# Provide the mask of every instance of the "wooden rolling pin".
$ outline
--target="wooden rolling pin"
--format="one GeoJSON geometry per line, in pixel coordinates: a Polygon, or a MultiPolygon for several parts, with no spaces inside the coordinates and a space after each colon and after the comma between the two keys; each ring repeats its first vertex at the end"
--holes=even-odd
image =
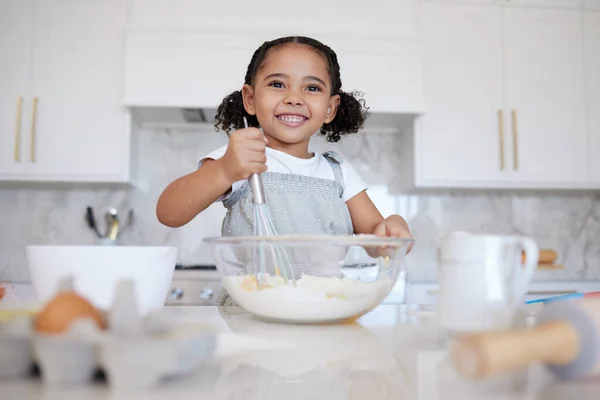
{"type": "MultiPolygon", "coordinates": [[[[539,259],[538,264],[554,264],[558,257],[557,253],[553,250],[549,249],[540,249],[539,254],[539,259]]],[[[522,263],[525,264],[526,262],[526,256],[524,252],[522,252],[522,263]]]]}
{"type": "Polygon", "coordinates": [[[567,379],[576,379],[592,377],[600,378],[600,297],[550,303],[539,313],[535,328],[471,334],[467,334],[459,338],[455,347],[451,350],[450,359],[461,375],[474,379],[481,379],[502,373],[515,371],[537,362],[544,363],[550,372],[558,378],[567,379]]]}

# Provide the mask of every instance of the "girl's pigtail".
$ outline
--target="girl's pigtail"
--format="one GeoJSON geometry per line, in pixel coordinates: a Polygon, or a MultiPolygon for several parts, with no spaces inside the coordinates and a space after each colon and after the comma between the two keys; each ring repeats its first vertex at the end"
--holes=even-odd
{"type": "Polygon", "coordinates": [[[232,129],[239,129],[244,128],[244,124],[243,119],[245,115],[249,123],[252,126],[256,126],[257,122],[256,117],[247,114],[244,108],[241,91],[237,90],[225,97],[219,106],[215,118],[215,130],[218,131],[221,129],[229,135],[232,129]]]}
{"type": "Polygon", "coordinates": [[[339,91],[340,101],[336,115],[333,121],[324,125],[321,129],[321,134],[325,136],[328,142],[338,142],[341,138],[341,136],[349,134],[356,133],[363,128],[366,119],[368,115],[368,108],[364,99],[360,98],[360,94],[357,92],[350,93],[339,91]]]}

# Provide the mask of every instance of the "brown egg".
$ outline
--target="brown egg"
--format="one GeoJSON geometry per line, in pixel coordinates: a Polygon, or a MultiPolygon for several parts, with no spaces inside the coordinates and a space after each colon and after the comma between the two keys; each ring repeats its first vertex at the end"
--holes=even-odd
{"type": "Polygon", "coordinates": [[[75,320],[83,318],[91,318],[100,329],[106,329],[106,323],[101,313],[89,301],[72,291],[64,291],[59,293],[51,300],[46,305],[38,314],[34,323],[34,327],[37,332],[50,333],[61,333],[67,331],[71,323],[75,320]]]}

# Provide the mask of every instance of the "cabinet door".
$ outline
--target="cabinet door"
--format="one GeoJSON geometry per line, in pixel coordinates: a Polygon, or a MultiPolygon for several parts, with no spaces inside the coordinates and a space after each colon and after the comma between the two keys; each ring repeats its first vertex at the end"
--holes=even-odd
{"type": "Polygon", "coordinates": [[[586,68],[586,82],[588,135],[590,142],[589,151],[591,170],[591,179],[596,184],[600,183],[600,12],[585,12],[585,31],[584,36],[586,68]]]}
{"type": "MultiPolygon", "coordinates": [[[[158,32],[146,31],[130,31],[127,36],[127,58],[125,64],[125,87],[124,104],[131,106],[152,107],[185,107],[216,108],[226,95],[241,88],[247,67],[257,44],[269,39],[271,36],[250,34],[243,36],[201,32],[158,32]],[[228,60],[223,63],[209,60],[228,60]]],[[[389,40],[380,39],[374,43],[369,39],[314,36],[336,49],[340,64],[345,66],[343,74],[343,88],[347,91],[359,90],[364,93],[370,111],[389,113],[401,111],[418,113],[424,111],[421,79],[422,63],[420,48],[415,41],[389,40]],[[397,77],[391,82],[387,79],[391,74],[397,77]]]]}
{"type": "Polygon", "coordinates": [[[388,40],[381,39],[377,41],[356,39],[316,37],[336,50],[339,62],[343,69],[343,89],[350,92],[357,91],[364,93],[364,97],[368,106],[372,111],[384,113],[422,113],[424,108],[422,73],[422,58],[420,46],[416,41],[388,40]],[[394,81],[389,80],[389,76],[394,76],[394,81]]]}
{"type": "Polygon", "coordinates": [[[415,145],[416,171],[416,185],[421,186],[458,186],[471,187],[503,179],[504,173],[500,142],[501,130],[499,123],[499,111],[503,108],[502,72],[501,13],[499,7],[455,4],[423,3],[421,11],[421,21],[424,67],[424,91],[427,112],[418,120],[415,145]]]}
{"type": "MultiPolygon", "coordinates": [[[[417,13],[419,0],[406,0],[378,1],[366,6],[363,0],[344,0],[342,7],[333,1],[311,0],[304,0],[299,7],[297,3],[276,0],[230,1],[226,0],[217,2],[190,0],[132,0],[132,9],[130,27],[134,29],[172,31],[172,30],[251,34],[256,33],[267,33],[268,41],[280,36],[294,35],[354,37],[362,38],[367,37],[387,38],[409,36],[414,36],[417,29],[417,13]]],[[[262,43],[258,42],[253,44],[252,51],[262,43]]]]}
{"type": "Polygon", "coordinates": [[[510,150],[508,154],[510,160],[511,180],[553,186],[569,185],[588,182],[588,168],[582,39],[582,12],[577,10],[506,8],[504,12],[505,60],[506,120],[510,135],[510,150]]]}
{"type": "Polygon", "coordinates": [[[125,94],[123,102],[127,105],[157,107],[165,106],[176,107],[193,107],[216,108],[226,95],[241,88],[248,63],[254,51],[251,39],[245,37],[245,41],[238,41],[236,36],[211,34],[196,32],[174,32],[132,31],[127,36],[127,58],[125,64],[125,94]]]}
{"type": "Polygon", "coordinates": [[[33,4],[31,0],[1,0],[0,5],[0,177],[23,171],[25,165],[24,161],[27,151],[24,138],[28,133],[28,122],[30,116],[28,111],[29,97],[29,83],[30,61],[32,30],[33,4]]]}
{"type": "Polygon", "coordinates": [[[127,180],[129,152],[129,137],[127,113],[121,105],[122,95],[123,42],[126,19],[126,2],[122,0],[91,0],[74,2],[69,0],[38,0],[36,5],[32,63],[33,67],[33,99],[37,99],[36,128],[32,146],[35,158],[31,179],[52,180],[127,180]]]}

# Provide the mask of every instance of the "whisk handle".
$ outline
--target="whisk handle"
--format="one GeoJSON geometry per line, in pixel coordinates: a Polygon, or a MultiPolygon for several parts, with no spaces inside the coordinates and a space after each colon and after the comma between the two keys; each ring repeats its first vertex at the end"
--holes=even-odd
{"type": "MultiPolygon", "coordinates": [[[[248,180],[253,197],[253,202],[256,204],[264,204],[265,202],[264,188],[263,187],[262,178],[260,174],[255,173],[251,174],[248,180]]],[[[246,118],[244,115],[243,119],[245,128],[248,128],[248,123],[246,118]]]]}
{"type": "Polygon", "coordinates": [[[264,188],[263,187],[262,178],[260,174],[254,173],[248,179],[252,194],[253,198],[253,202],[256,204],[264,204],[265,202],[264,188]]]}

